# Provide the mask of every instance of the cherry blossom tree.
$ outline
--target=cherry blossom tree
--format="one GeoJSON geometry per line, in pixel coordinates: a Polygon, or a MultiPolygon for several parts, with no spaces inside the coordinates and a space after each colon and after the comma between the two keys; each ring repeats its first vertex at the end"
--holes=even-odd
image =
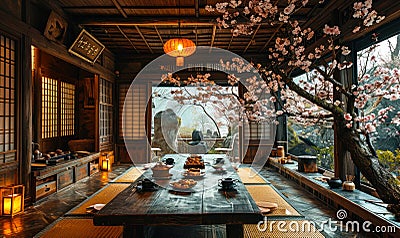
{"type": "MultiPolygon", "coordinates": [[[[281,27],[282,31],[276,38],[274,47],[269,48],[267,53],[269,61],[266,65],[255,65],[274,96],[280,92],[281,97],[272,97],[283,107],[283,112],[300,122],[316,123],[321,121],[332,120],[340,137],[341,148],[350,152],[353,162],[374,187],[382,200],[387,203],[391,204],[388,209],[399,214],[400,208],[400,181],[385,169],[378,161],[375,151],[370,142],[370,135],[376,131],[376,127],[387,123],[387,113],[397,109],[389,107],[381,109],[377,113],[366,108],[369,101],[378,104],[384,99],[395,101],[400,98],[400,73],[398,68],[377,67],[373,72],[373,76],[380,79],[371,84],[368,79],[372,76],[360,67],[357,82],[351,83],[352,75],[348,73],[353,66],[349,56],[351,51],[347,46],[339,44],[342,32],[339,26],[325,24],[323,29],[302,28],[300,23],[290,17],[308,4],[308,0],[289,0],[287,6],[282,9],[269,0],[252,0],[244,2],[236,0],[218,3],[214,6],[206,6],[207,11],[218,11],[222,16],[216,19],[219,27],[232,29],[232,33],[236,36],[252,34],[254,26],[261,24],[269,24],[281,27]],[[296,82],[293,78],[297,72],[306,72],[309,79],[296,82]],[[323,36],[316,45],[315,31],[323,31],[323,36]]],[[[372,9],[372,0],[354,1],[352,17],[359,20],[352,32],[356,33],[375,24],[378,24],[385,18],[372,9]]],[[[389,122],[399,124],[399,113],[389,122]]],[[[368,58],[371,49],[365,51],[367,62],[374,59],[368,58]]]]}
{"type": "MultiPolygon", "coordinates": [[[[332,123],[339,136],[339,148],[349,152],[354,163],[362,173],[374,187],[382,200],[389,204],[388,209],[400,216],[400,181],[379,163],[376,153],[370,141],[371,134],[375,132],[377,127],[387,125],[387,123],[400,124],[400,112],[388,121],[388,113],[398,109],[388,106],[377,111],[373,109],[384,100],[397,101],[400,97],[400,73],[398,68],[376,67],[370,72],[362,65],[357,66],[358,75],[352,74],[351,50],[348,46],[340,44],[343,32],[340,26],[326,24],[320,29],[302,28],[301,24],[291,16],[308,4],[308,0],[289,0],[286,8],[278,7],[274,1],[266,0],[250,0],[245,3],[239,0],[218,3],[214,6],[207,6],[205,10],[217,12],[222,16],[216,19],[219,28],[231,28],[233,36],[249,35],[253,33],[253,28],[259,24],[267,24],[280,27],[281,31],[275,38],[274,46],[267,50],[268,63],[248,65],[237,59],[220,63],[226,69],[235,69],[240,72],[256,68],[263,80],[259,81],[252,78],[245,79],[249,84],[243,98],[233,93],[229,95],[218,95],[218,85],[208,79],[209,75],[201,75],[190,78],[183,83],[195,85],[209,85],[206,91],[195,95],[185,95],[178,89],[175,96],[177,100],[190,100],[210,103],[211,95],[216,95],[217,100],[212,102],[217,104],[227,112],[229,108],[250,120],[264,120],[284,113],[292,118],[298,123],[332,123]],[[219,105],[218,97],[230,97],[238,103],[230,105],[219,105]],[[295,80],[295,76],[306,72],[307,79],[295,80]],[[270,109],[273,103],[278,104],[282,109],[276,112],[270,109]],[[315,32],[324,34],[317,40],[315,32]],[[266,94],[272,97],[259,97],[266,94]],[[371,76],[376,79],[372,83],[371,76]]],[[[385,18],[372,9],[372,0],[354,1],[352,17],[358,20],[352,31],[346,33],[356,33],[380,22],[385,18]]],[[[374,60],[371,55],[373,47],[362,52],[366,58],[362,63],[367,64],[374,60]]],[[[163,80],[179,85],[183,82],[169,75],[164,75],[163,80]]],[[[240,80],[232,73],[228,78],[229,84],[234,85],[240,80]]]]}

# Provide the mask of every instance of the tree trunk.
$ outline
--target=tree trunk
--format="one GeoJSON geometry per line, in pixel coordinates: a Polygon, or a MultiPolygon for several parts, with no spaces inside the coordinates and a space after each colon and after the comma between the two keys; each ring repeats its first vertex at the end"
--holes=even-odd
{"type": "Polygon", "coordinates": [[[341,121],[339,130],[341,130],[341,132],[344,148],[351,153],[352,160],[361,172],[368,180],[373,186],[376,190],[382,200],[386,203],[400,205],[400,181],[396,178],[385,168],[378,162],[378,158],[372,155],[372,153],[365,147],[363,142],[360,137],[360,134],[354,129],[349,129],[345,128],[345,122],[341,121]]]}

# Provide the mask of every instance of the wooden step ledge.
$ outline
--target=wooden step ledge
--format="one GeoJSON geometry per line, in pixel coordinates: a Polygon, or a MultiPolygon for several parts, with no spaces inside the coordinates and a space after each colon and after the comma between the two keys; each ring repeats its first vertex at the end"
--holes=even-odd
{"type": "Polygon", "coordinates": [[[123,231],[123,226],[94,226],[91,218],[81,218],[63,217],[57,220],[35,236],[35,237],[48,238],[56,238],[94,238],[103,237],[112,238],[117,238],[122,237],[123,231]]]}

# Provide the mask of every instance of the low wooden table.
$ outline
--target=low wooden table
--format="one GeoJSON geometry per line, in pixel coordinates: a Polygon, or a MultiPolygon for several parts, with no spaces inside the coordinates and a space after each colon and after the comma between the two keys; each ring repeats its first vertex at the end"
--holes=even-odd
{"type": "MultiPolygon", "coordinates": [[[[184,171],[183,166],[184,162],[188,156],[187,154],[180,154],[176,155],[167,155],[163,158],[171,157],[175,159],[175,165],[170,171],[172,178],[165,180],[157,180],[155,181],[163,186],[154,191],[137,191],[135,182],[117,196],[95,215],[93,220],[95,225],[118,226],[124,225],[124,237],[143,237],[143,226],[184,226],[199,225],[226,224],[227,237],[243,237],[243,224],[253,224],[257,223],[263,219],[259,209],[242,183],[238,181],[235,192],[228,192],[220,191],[218,185],[218,180],[227,177],[240,180],[236,172],[231,166],[229,162],[225,159],[225,172],[220,172],[211,167],[214,158],[219,157],[224,157],[224,155],[208,154],[202,156],[206,163],[205,176],[197,179],[197,185],[193,188],[195,192],[189,193],[183,193],[171,191],[170,182],[184,178],[183,173],[184,171]]],[[[152,178],[152,171],[148,170],[143,176],[152,178]]]]}

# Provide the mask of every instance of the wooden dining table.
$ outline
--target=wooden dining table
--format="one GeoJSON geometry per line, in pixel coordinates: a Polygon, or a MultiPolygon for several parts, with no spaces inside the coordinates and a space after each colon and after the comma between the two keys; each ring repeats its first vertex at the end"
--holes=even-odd
{"type": "Polygon", "coordinates": [[[184,175],[184,163],[190,154],[167,154],[162,159],[173,158],[175,163],[170,170],[171,178],[157,179],[153,178],[151,168],[144,173],[142,178],[148,178],[152,180],[158,185],[155,189],[148,191],[139,190],[136,182],[132,184],[101,209],[98,213],[94,215],[94,224],[98,226],[124,226],[123,237],[144,237],[144,226],[182,226],[205,225],[226,224],[226,229],[227,237],[243,237],[243,224],[253,224],[257,223],[263,219],[261,212],[241,181],[236,171],[225,156],[220,154],[202,154],[201,156],[205,163],[204,176],[195,177],[193,178],[197,183],[192,189],[183,191],[174,189],[170,184],[171,182],[186,178],[184,175]],[[238,180],[234,190],[228,191],[221,190],[221,188],[218,184],[219,180],[227,177],[238,180]],[[215,169],[212,165],[215,161],[215,159],[220,157],[224,158],[224,166],[220,169],[215,169]]]}

